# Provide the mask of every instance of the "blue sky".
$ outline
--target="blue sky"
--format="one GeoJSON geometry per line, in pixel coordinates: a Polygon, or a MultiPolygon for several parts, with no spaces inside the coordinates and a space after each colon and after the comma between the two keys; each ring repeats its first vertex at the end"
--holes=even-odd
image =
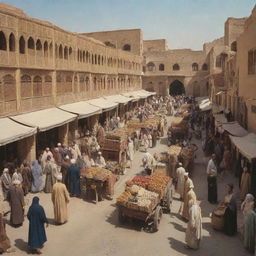
{"type": "Polygon", "coordinates": [[[33,17],[49,21],[62,28],[75,32],[86,32],[121,29],[142,28],[144,39],[153,39],[164,38],[168,40],[168,44],[170,49],[182,48],[201,49],[204,42],[208,42],[222,36],[224,32],[224,22],[229,17],[242,17],[249,16],[255,4],[255,0],[5,0],[4,2],[23,9],[26,14],[33,17]]]}

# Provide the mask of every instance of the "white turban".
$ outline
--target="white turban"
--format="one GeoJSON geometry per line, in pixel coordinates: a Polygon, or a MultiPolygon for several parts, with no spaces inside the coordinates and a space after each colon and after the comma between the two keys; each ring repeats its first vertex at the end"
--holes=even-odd
{"type": "Polygon", "coordinates": [[[58,143],[57,146],[60,147],[61,145],[61,143],[58,143]]]}
{"type": "Polygon", "coordinates": [[[185,171],[184,176],[188,176],[189,174],[190,173],[186,172],[185,171]]]}
{"type": "Polygon", "coordinates": [[[179,166],[182,166],[182,164],[183,163],[179,162],[179,166]]]}
{"type": "Polygon", "coordinates": [[[62,181],[62,175],[58,174],[60,175],[57,175],[56,179],[58,180],[56,181],[62,181]]]}
{"type": "Polygon", "coordinates": [[[17,179],[16,178],[13,182],[12,181],[13,185],[20,185],[22,183],[17,179]]]}
{"type": "Polygon", "coordinates": [[[69,160],[67,159],[70,159],[68,155],[67,156],[66,154],[65,159],[69,160]]]}
{"type": "Polygon", "coordinates": [[[3,173],[6,173],[10,170],[8,168],[4,168],[3,173]]]}
{"type": "Polygon", "coordinates": [[[75,164],[76,162],[76,160],[75,159],[71,159],[70,163],[71,161],[71,164],[75,164]]]}

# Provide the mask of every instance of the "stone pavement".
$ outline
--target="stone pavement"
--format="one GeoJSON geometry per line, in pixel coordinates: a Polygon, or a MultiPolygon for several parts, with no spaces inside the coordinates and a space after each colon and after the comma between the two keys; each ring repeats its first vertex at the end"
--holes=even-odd
{"type": "MultiPolygon", "coordinates": [[[[96,205],[91,202],[83,201],[82,199],[72,198],[69,207],[70,218],[67,224],[60,226],[53,225],[53,210],[50,198],[50,194],[39,193],[41,203],[44,207],[51,224],[47,230],[48,241],[43,249],[43,255],[50,256],[120,256],[163,256],[196,255],[208,256],[237,255],[242,256],[249,255],[244,249],[241,241],[238,235],[234,237],[229,237],[220,232],[214,231],[211,226],[209,216],[215,206],[208,203],[207,198],[206,164],[208,159],[204,157],[203,153],[200,146],[201,142],[193,139],[193,142],[199,145],[192,176],[194,183],[196,193],[202,209],[203,223],[203,237],[201,243],[200,249],[196,251],[186,249],[184,246],[186,224],[177,214],[181,202],[176,198],[174,198],[172,213],[163,215],[158,232],[153,233],[147,232],[142,223],[132,222],[121,225],[119,225],[117,211],[115,205],[115,199],[124,189],[125,181],[142,171],[141,162],[143,153],[137,152],[134,159],[132,169],[127,169],[127,173],[121,177],[115,187],[115,197],[113,201],[104,200],[96,205]]],[[[23,255],[27,255],[28,251],[27,244],[28,224],[27,219],[21,228],[15,229],[7,225],[7,232],[12,242],[17,249],[16,253],[8,254],[18,256],[23,255]]],[[[218,196],[221,201],[225,194],[225,183],[232,182],[237,185],[237,181],[233,175],[229,174],[225,177],[218,180],[218,196]]],[[[149,149],[152,153],[158,151],[167,151],[166,138],[162,138],[155,149],[149,149]]],[[[33,195],[28,195],[29,205],[33,195]]]]}

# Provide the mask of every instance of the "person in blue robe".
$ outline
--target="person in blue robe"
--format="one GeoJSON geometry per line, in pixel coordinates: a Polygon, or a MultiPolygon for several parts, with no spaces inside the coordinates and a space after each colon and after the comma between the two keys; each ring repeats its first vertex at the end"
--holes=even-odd
{"type": "Polygon", "coordinates": [[[39,199],[38,197],[34,197],[31,205],[28,212],[27,217],[29,221],[29,229],[28,240],[28,244],[31,249],[36,251],[37,253],[41,254],[41,249],[43,245],[47,240],[44,223],[45,224],[46,222],[46,227],[48,227],[48,220],[46,217],[45,212],[43,208],[39,203],[39,199]]]}
{"type": "Polygon", "coordinates": [[[74,159],[71,159],[71,165],[72,166],[68,167],[68,174],[70,181],[70,195],[73,196],[79,197],[80,193],[80,169],[74,164],[76,163],[74,159]]]}
{"type": "Polygon", "coordinates": [[[33,179],[32,180],[32,187],[31,189],[33,193],[35,193],[41,191],[43,189],[42,182],[42,175],[43,175],[41,166],[38,161],[39,160],[34,160],[32,163],[31,170],[33,179]]]}

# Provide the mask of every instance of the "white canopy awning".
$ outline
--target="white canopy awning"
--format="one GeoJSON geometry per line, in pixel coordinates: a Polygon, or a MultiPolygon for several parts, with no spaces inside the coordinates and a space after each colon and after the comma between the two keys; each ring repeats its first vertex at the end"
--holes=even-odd
{"type": "Polygon", "coordinates": [[[7,145],[5,144],[11,143],[15,141],[20,140],[27,137],[31,136],[36,133],[36,128],[25,126],[14,121],[6,117],[4,118],[0,118],[0,146],[7,145]]]}
{"type": "Polygon", "coordinates": [[[79,101],[81,102],[77,102],[60,106],[58,107],[61,109],[72,113],[77,114],[79,119],[88,117],[93,115],[102,113],[102,109],[101,108],[90,104],[85,101],[79,101]]]}
{"type": "Polygon", "coordinates": [[[141,98],[137,95],[133,93],[135,92],[129,91],[131,92],[122,93],[123,96],[127,97],[134,102],[139,100],[141,98]]]}
{"type": "Polygon", "coordinates": [[[49,108],[51,109],[46,109],[38,111],[28,113],[10,117],[12,119],[22,124],[33,127],[37,127],[40,131],[45,131],[53,128],[58,127],[69,122],[74,121],[77,116],[57,108],[49,108]]]}
{"type": "Polygon", "coordinates": [[[118,94],[116,95],[104,96],[104,98],[115,103],[123,104],[127,104],[130,101],[132,101],[132,99],[124,96],[120,94],[118,94]]]}
{"type": "Polygon", "coordinates": [[[234,121],[234,122],[223,123],[221,126],[223,130],[227,131],[229,133],[234,136],[238,137],[242,137],[248,134],[247,130],[244,129],[238,122],[234,121]]]}
{"type": "Polygon", "coordinates": [[[230,138],[232,142],[243,156],[244,156],[250,160],[256,158],[256,134],[252,133],[250,133],[243,137],[237,137],[229,135],[230,138]]]}
{"type": "Polygon", "coordinates": [[[94,106],[101,108],[103,112],[111,110],[117,107],[118,105],[118,103],[116,103],[102,97],[100,98],[93,99],[86,101],[86,102],[94,106]]]}

